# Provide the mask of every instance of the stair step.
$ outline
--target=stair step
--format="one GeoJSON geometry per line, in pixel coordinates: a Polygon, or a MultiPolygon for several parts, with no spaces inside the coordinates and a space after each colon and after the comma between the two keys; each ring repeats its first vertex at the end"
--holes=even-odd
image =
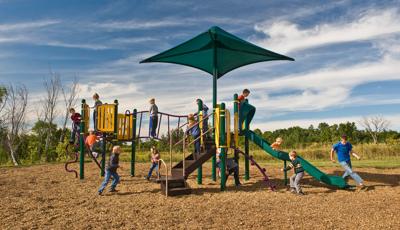
{"type": "MultiPolygon", "coordinates": [[[[168,181],[168,189],[179,188],[183,188],[187,187],[186,184],[185,180],[180,180],[182,181],[172,181],[174,182],[168,181]]],[[[166,186],[166,184],[167,183],[163,182],[161,184],[161,189],[164,190],[165,190],[166,186]]]]}
{"type": "MultiPolygon", "coordinates": [[[[184,180],[183,176],[181,175],[179,176],[169,176],[168,179],[169,182],[175,182],[184,180]]],[[[165,183],[166,178],[165,176],[161,176],[160,179],[157,179],[158,182],[165,183]]]]}
{"type": "MultiPolygon", "coordinates": [[[[186,188],[174,188],[168,189],[168,196],[173,196],[186,195],[191,194],[191,188],[184,187],[186,188]]],[[[164,196],[165,194],[165,189],[162,189],[161,191],[164,196]]]]}

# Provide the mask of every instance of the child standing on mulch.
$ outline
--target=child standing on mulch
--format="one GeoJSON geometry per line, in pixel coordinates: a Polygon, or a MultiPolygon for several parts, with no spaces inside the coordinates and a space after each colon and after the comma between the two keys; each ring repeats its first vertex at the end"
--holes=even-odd
{"type": "Polygon", "coordinates": [[[113,177],[112,183],[109,192],[117,192],[116,187],[120,180],[120,178],[117,172],[117,170],[120,166],[119,165],[119,156],[121,152],[121,150],[120,146],[114,146],[112,150],[112,154],[111,155],[106,169],[104,181],[102,183],[98,191],[99,196],[100,194],[101,196],[110,179],[113,177]]]}
{"type": "Polygon", "coordinates": [[[290,185],[291,191],[292,193],[296,193],[299,195],[304,195],[300,186],[300,181],[304,176],[304,170],[298,158],[297,157],[297,153],[296,151],[292,151],[289,153],[289,157],[291,161],[287,167],[283,169],[280,170],[283,171],[287,171],[293,168],[294,169],[294,173],[290,178],[290,185]]]}
{"type": "Polygon", "coordinates": [[[158,173],[159,167],[160,154],[156,146],[152,146],[150,152],[151,150],[151,163],[152,163],[147,176],[144,178],[149,181],[152,175],[153,170],[156,169],[157,175],[159,172],[158,173]]]}
{"type": "Polygon", "coordinates": [[[353,178],[356,182],[359,187],[360,190],[366,189],[366,187],[363,182],[362,178],[355,172],[353,171],[350,157],[350,153],[359,160],[362,159],[354,152],[353,151],[351,143],[347,141],[347,135],[343,135],[342,134],[341,139],[338,143],[334,144],[332,148],[330,153],[330,157],[332,162],[335,162],[334,157],[334,152],[338,153],[337,154],[338,160],[340,165],[344,168],[345,172],[342,177],[345,179],[349,176],[353,178]]]}

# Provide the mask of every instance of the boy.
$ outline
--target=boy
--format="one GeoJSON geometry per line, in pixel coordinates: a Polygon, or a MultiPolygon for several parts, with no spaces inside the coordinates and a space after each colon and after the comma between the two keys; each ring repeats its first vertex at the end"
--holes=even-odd
{"type": "MultiPolygon", "coordinates": [[[[203,122],[202,121],[203,126],[202,128],[204,134],[208,129],[208,118],[204,118],[206,119],[203,118],[208,116],[208,111],[209,109],[203,102],[202,106],[203,104],[202,108],[203,122]]],[[[196,99],[196,104],[198,105],[200,103],[201,99],[196,99]]],[[[197,115],[197,113],[194,114],[197,115]]]]}
{"type": "Polygon", "coordinates": [[[149,126],[150,132],[150,137],[156,138],[156,131],[158,123],[158,108],[156,104],[155,105],[155,100],[153,97],[149,102],[151,106],[150,107],[149,111],[150,117],[150,122],[149,126]]]}
{"type": "Polygon", "coordinates": [[[281,146],[283,142],[283,139],[280,137],[276,138],[276,140],[272,145],[271,143],[271,148],[275,150],[275,151],[279,151],[281,150],[281,146]]]}
{"type": "MultiPolygon", "coordinates": [[[[239,101],[238,105],[239,115],[240,113],[240,109],[241,105],[245,102],[245,99],[249,96],[250,92],[249,89],[244,89],[242,92],[242,94],[238,96],[238,101],[239,101]]],[[[242,117],[240,115],[239,117],[239,133],[242,133],[242,129],[245,127],[243,127],[244,125],[244,121],[242,117]]]]}
{"type": "MultiPolygon", "coordinates": [[[[233,158],[226,158],[226,179],[225,183],[228,179],[229,175],[234,174],[235,186],[237,186],[237,187],[241,185],[239,177],[239,169],[238,165],[233,158]]],[[[221,160],[220,158],[221,148],[218,148],[217,151],[217,167],[219,168],[220,171],[220,165],[221,160]]],[[[221,171],[219,173],[219,176],[222,176],[220,175],[221,171]]],[[[228,153],[227,151],[226,156],[228,153]]],[[[228,149],[227,150],[228,152],[228,149]]]]}
{"type": "Polygon", "coordinates": [[[89,149],[92,153],[92,155],[96,158],[97,158],[99,154],[96,152],[95,151],[98,143],[98,139],[96,135],[95,135],[93,130],[91,130],[90,129],[89,134],[86,138],[85,143],[89,148],[89,149]]]}
{"type": "Polygon", "coordinates": [[[287,167],[283,169],[280,170],[283,171],[287,171],[293,168],[294,169],[294,173],[290,178],[290,185],[291,191],[292,193],[296,193],[299,195],[304,195],[300,186],[300,180],[303,178],[304,174],[304,170],[300,162],[297,157],[297,153],[296,151],[292,151],[289,153],[289,157],[291,161],[287,167]]]}
{"type": "Polygon", "coordinates": [[[112,176],[113,178],[111,186],[111,187],[109,191],[112,192],[117,192],[116,187],[119,182],[120,178],[118,174],[117,173],[117,168],[119,168],[119,154],[121,153],[121,149],[120,146],[114,146],[112,150],[112,154],[111,155],[106,169],[104,181],[102,183],[98,191],[99,196],[100,194],[101,196],[103,192],[109,181],[112,176]]]}
{"type": "Polygon", "coordinates": [[[150,179],[152,175],[153,170],[156,169],[158,175],[159,172],[157,171],[160,169],[158,169],[160,157],[160,153],[159,152],[154,145],[153,147],[152,145],[151,150],[151,163],[152,163],[149,171],[148,174],[145,178],[146,180],[150,180],[150,179]]]}
{"type": "Polygon", "coordinates": [[[94,106],[92,107],[93,111],[93,116],[94,130],[97,131],[97,107],[103,104],[102,103],[99,99],[99,96],[96,92],[92,97],[95,102],[94,106]]]}
{"type": "Polygon", "coordinates": [[[78,137],[80,134],[80,130],[81,116],[80,114],[76,112],[74,108],[70,108],[69,113],[70,111],[72,123],[72,130],[70,140],[69,142],[72,144],[75,143],[75,137],[78,133],[78,137]]]}
{"type": "Polygon", "coordinates": [[[243,102],[249,95],[250,93],[249,89],[244,89],[242,92],[242,94],[238,96],[239,104],[243,102]]]}
{"type": "Polygon", "coordinates": [[[347,137],[346,135],[342,135],[341,137],[341,141],[333,145],[333,146],[330,153],[330,158],[332,162],[335,162],[334,157],[334,152],[336,152],[338,159],[340,165],[344,168],[345,172],[342,177],[345,179],[349,176],[350,176],[355,180],[357,184],[360,188],[361,189],[365,188],[365,186],[361,177],[356,173],[352,170],[351,160],[350,157],[350,153],[359,160],[360,160],[360,158],[356,153],[352,151],[352,145],[347,141],[347,137]]]}
{"type": "Polygon", "coordinates": [[[201,149],[200,137],[200,129],[198,123],[197,123],[193,114],[189,114],[188,117],[188,130],[186,131],[187,135],[191,135],[195,141],[194,143],[195,151],[193,155],[195,160],[197,158],[197,154],[200,154],[201,149]]]}

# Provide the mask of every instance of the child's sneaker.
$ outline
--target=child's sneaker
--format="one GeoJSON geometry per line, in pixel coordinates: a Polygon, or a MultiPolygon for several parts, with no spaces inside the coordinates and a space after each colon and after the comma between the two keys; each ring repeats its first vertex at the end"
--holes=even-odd
{"type": "Polygon", "coordinates": [[[290,192],[296,194],[297,193],[295,189],[293,187],[292,189],[291,187],[290,192]]]}
{"type": "Polygon", "coordinates": [[[148,181],[150,181],[150,178],[146,176],[144,176],[144,180],[145,179],[148,181]]]}
{"type": "Polygon", "coordinates": [[[114,189],[110,189],[109,192],[115,193],[113,192],[118,192],[118,190],[114,189]]]}
{"type": "Polygon", "coordinates": [[[297,195],[302,196],[306,195],[301,191],[300,190],[297,194],[297,195]]]}
{"type": "Polygon", "coordinates": [[[101,196],[102,195],[102,191],[98,191],[98,195],[101,196]]]}
{"type": "Polygon", "coordinates": [[[367,186],[363,184],[362,184],[358,186],[357,191],[366,191],[367,190],[367,186]]]}

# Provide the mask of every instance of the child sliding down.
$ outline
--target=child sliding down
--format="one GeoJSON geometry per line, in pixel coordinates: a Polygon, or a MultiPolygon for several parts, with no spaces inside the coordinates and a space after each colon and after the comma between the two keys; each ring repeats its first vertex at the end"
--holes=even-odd
{"type": "Polygon", "coordinates": [[[291,191],[292,193],[296,193],[299,195],[304,195],[300,186],[300,180],[303,178],[304,174],[304,170],[299,160],[298,160],[296,151],[292,151],[289,153],[289,157],[291,161],[287,167],[283,169],[280,170],[283,171],[287,171],[293,168],[294,169],[294,173],[290,178],[290,185],[291,191]]]}

